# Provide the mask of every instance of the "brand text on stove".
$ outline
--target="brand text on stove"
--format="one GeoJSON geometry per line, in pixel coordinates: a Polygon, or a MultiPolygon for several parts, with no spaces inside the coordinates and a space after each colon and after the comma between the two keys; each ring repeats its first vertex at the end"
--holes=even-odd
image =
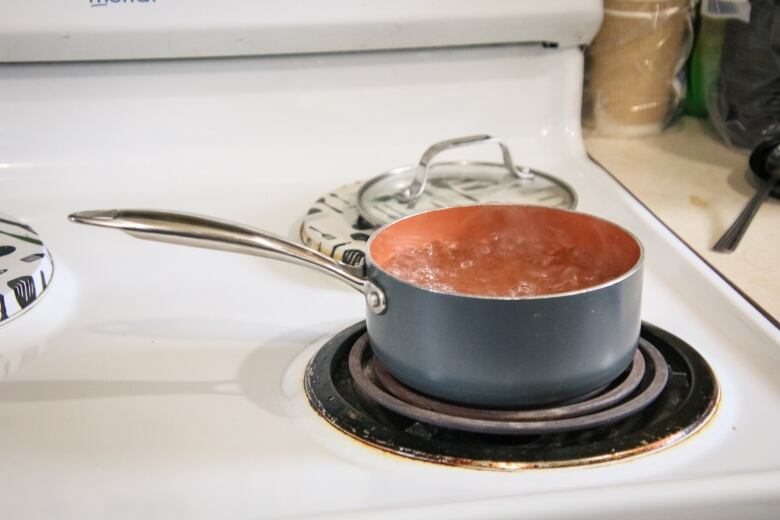
{"type": "Polygon", "coordinates": [[[90,0],[90,7],[98,7],[105,6],[113,4],[133,4],[138,3],[142,4],[151,3],[156,3],[156,0],[90,0]]]}

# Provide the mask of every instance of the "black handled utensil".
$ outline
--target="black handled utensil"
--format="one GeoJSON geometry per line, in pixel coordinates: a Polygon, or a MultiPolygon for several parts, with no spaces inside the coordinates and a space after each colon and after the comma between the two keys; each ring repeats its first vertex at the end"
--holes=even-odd
{"type": "Polygon", "coordinates": [[[717,252],[732,252],[736,249],[763,202],[772,194],[780,182],[780,139],[774,139],[760,144],[752,153],[749,161],[751,169],[761,184],[759,189],[747,204],[734,222],[714,245],[712,249],[717,252]]]}

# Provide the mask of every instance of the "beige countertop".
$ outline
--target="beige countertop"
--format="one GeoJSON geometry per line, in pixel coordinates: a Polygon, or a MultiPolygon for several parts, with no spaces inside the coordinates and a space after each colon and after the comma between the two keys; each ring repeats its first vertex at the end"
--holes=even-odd
{"type": "Polygon", "coordinates": [[[616,177],[665,223],[704,258],[776,319],[780,318],[780,201],[771,198],[761,208],[736,251],[730,254],[714,253],[710,248],[731,224],[756,190],[746,177],[748,153],[730,149],[723,144],[704,120],[685,118],[679,123],[658,136],[627,139],[586,135],[585,144],[590,155],[616,177]]]}

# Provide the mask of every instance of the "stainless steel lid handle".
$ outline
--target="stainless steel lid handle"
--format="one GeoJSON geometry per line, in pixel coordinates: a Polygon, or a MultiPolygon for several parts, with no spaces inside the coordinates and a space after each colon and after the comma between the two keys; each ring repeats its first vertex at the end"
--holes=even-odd
{"type": "Polygon", "coordinates": [[[137,238],[254,255],[297,264],[317,270],[337,279],[364,294],[369,310],[380,315],[386,309],[386,299],[382,290],[372,282],[364,279],[362,269],[339,263],[324,255],[269,232],[215,219],[190,214],[143,210],[98,210],[73,213],[68,218],[74,222],[118,229],[137,238]]]}
{"type": "Polygon", "coordinates": [[[529,168],[520,168],[516,167],[508,148],[501,140],[486,134],[479,134],[456,138],[438,142],[429,147],[420,159],[414,179],[410,185],[396,194],[395,199],[401,202],[413,204],[418,200],[426,188],[432,161],[437,155],[446,150],[490,142],[495,142],[501,149],[504,166],[511,175],[530,180],[534,177],[529,168]]]}

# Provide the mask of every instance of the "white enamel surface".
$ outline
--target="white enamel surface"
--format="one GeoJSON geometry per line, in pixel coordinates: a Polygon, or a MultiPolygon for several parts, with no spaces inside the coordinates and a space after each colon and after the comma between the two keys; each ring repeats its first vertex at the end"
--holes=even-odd
{"type": "Polygon", "coordinates": [[[568,46],[585,44],[593,39],[601,22],[601,2],[596,0],[546,0],[543,4],[526,0],[394,0],[390,2],[373,0],[255,0],[50,0],[4,0],[0,5],[0,62],[103,60],[255,55],[381,49],[413,48],[525,42],[553,42],[568,46]]]}
{"type": "Polygon", "coordinates": [[[334,517],[501,518],[652,518],[669,513],[690,518],[771,518],[780,506],[780,450],[776,449],[780,412],[780,335],[771,325],[695,257],[583,153],[578,120],[582,61],[577,50],[510,47],[495,49],[187,62],[0,67],[0,209],[32,224],[48,244],[58,268],[47,296],[34,310],[0,329],[0,354],[17,359],[0,385],[0,505],[6,518],[254,518],[327,514],[334,517]],[[318,418],[305,403],[300,382],[312,342],[362,318],[364,305],[358,294],[314,273],[268,260],[137,240],[117,232],[70,224],[65,216],[73,210],[137,207],[192,211],[292,234],[313,197],[353,180],[367,178],[416,156],[428,144],[447,137],[485,132],[504,137],[521,162],[563,178],[579,192],[579,209],[608,218],[636,233],[647,250],[643,317],[681,337],[702,352],[720,378],[724,397],[716,420],[693,438],[663,452],[608,466],[501,474],[435,466],[386,455],[343,436],[318,418]]]}

